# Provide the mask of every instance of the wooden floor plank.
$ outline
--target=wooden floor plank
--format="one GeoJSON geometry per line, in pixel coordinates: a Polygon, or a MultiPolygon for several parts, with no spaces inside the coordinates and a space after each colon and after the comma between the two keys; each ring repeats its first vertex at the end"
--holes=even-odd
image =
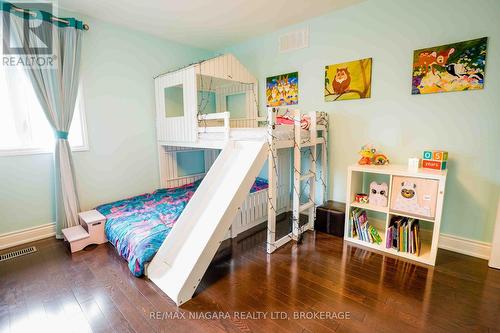
{"type": "Polygon", "coordinates": [[[35,322],[37,329],[51,331],[61,330],[61,325],[69,331],[90,332],[336,332],[497,332],[500,309],[500,271],[488,268],[486,261],[442,250],[438,251],[436,267],[414,264],[404,260],[371,252],[343,242],[340,238],[320,233],[307,233],[301,246],[290,242],[271,255],[265,253],[265,229],[255,228],[256,232],[234,240],[230,245],[232,255],[212,263],[199,286],[193,299],[179,308],[155,285],[146,278],[136,278],[129,271],[125,262],[109,244],[93,247],[71,255],[63,242],[52,239],[41,240],[24,246],[36,245],[39,252],[0,263],[0,332],[18,332],[30,330],[35,322]],[[157,318],[156,313],[199,315],[214,312],[229,313],[229,318],[218,317],[212,320],[157,318]],[[333,313],[348,313],[350,319],[336,318],[292,318],[299,313],[333,313]],[[241,318],[241,313],[267,313],[266,319],[241,318]],[[271,313],[286,314],[289,319],[271,318],[271,313]]]}

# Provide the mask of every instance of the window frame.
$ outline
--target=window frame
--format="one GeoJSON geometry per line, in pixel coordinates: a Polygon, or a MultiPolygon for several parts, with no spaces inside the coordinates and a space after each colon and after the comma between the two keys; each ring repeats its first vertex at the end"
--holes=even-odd
{"type": "MultiPolygon", "coordinates": [[[[82,127],[82,138],[83,144],[75,147],[71,147],[72,152],[81,152],[90,151],[87,129],[87,125],[85,112],[84,95],[83,86],[80,82],[79,89],[79,97],[77,97],[77,101],[80,114],[80,119],[82,127]]],[[[51,154],[54,152],[54,148],[17,148],[13,149],[0,149],[0,157],[30,155],[51,154]]]]}

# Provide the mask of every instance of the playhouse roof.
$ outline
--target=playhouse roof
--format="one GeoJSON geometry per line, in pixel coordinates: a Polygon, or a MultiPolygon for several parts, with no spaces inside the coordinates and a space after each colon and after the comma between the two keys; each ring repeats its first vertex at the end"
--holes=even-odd
{"type": "Polygon", "coordinates": [[[257,79],[244,67],[234,55],[229,54],[222,55],[207,59],[160,75],[160,76],[183,70],[190,67],[194,67],[197,75],[208,76],[231,81],[243,83],[257,83],[257,79]]]}

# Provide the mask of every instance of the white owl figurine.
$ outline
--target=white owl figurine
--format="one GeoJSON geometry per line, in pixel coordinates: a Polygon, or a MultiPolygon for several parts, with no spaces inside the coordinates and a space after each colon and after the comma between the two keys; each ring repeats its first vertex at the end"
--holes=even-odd
{"type": "Polygon", "coordinates": [[[374,181],[370,183],[369,202],[369,204],[376,206],[385,207],[387,207],[388,201],[388,186],[386,182],[379,184],[374,181]]]}

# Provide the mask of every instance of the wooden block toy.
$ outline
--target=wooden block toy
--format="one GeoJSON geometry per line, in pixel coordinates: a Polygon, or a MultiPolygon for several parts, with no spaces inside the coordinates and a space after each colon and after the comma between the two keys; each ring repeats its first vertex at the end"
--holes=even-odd
{"type": "Polygon", "coordinates": [[[427,160],[423,160],[422,163],[422,168],[425,168],[437,170],[445,170],[448,162],[444,161],[427,160]]]}
{"type": "Polygon", "coordinates": [[[424,151],[423,154],[423,160],[429,160],[446,161],[448,158],[448,152],[444,151],[424,151]]]}
{"type": "Polygon", "coordinates": [[[444,151],[433,151],[433,156],[432,160],[442,161],[446,161],[448,158],[448,153],[444,151]]]}
{"type": "Polygon", "coordinates": [[[433,152],[431,151],[424,151],[423,156],[423,160],[432,160],[433,158],[433,152]]]}

